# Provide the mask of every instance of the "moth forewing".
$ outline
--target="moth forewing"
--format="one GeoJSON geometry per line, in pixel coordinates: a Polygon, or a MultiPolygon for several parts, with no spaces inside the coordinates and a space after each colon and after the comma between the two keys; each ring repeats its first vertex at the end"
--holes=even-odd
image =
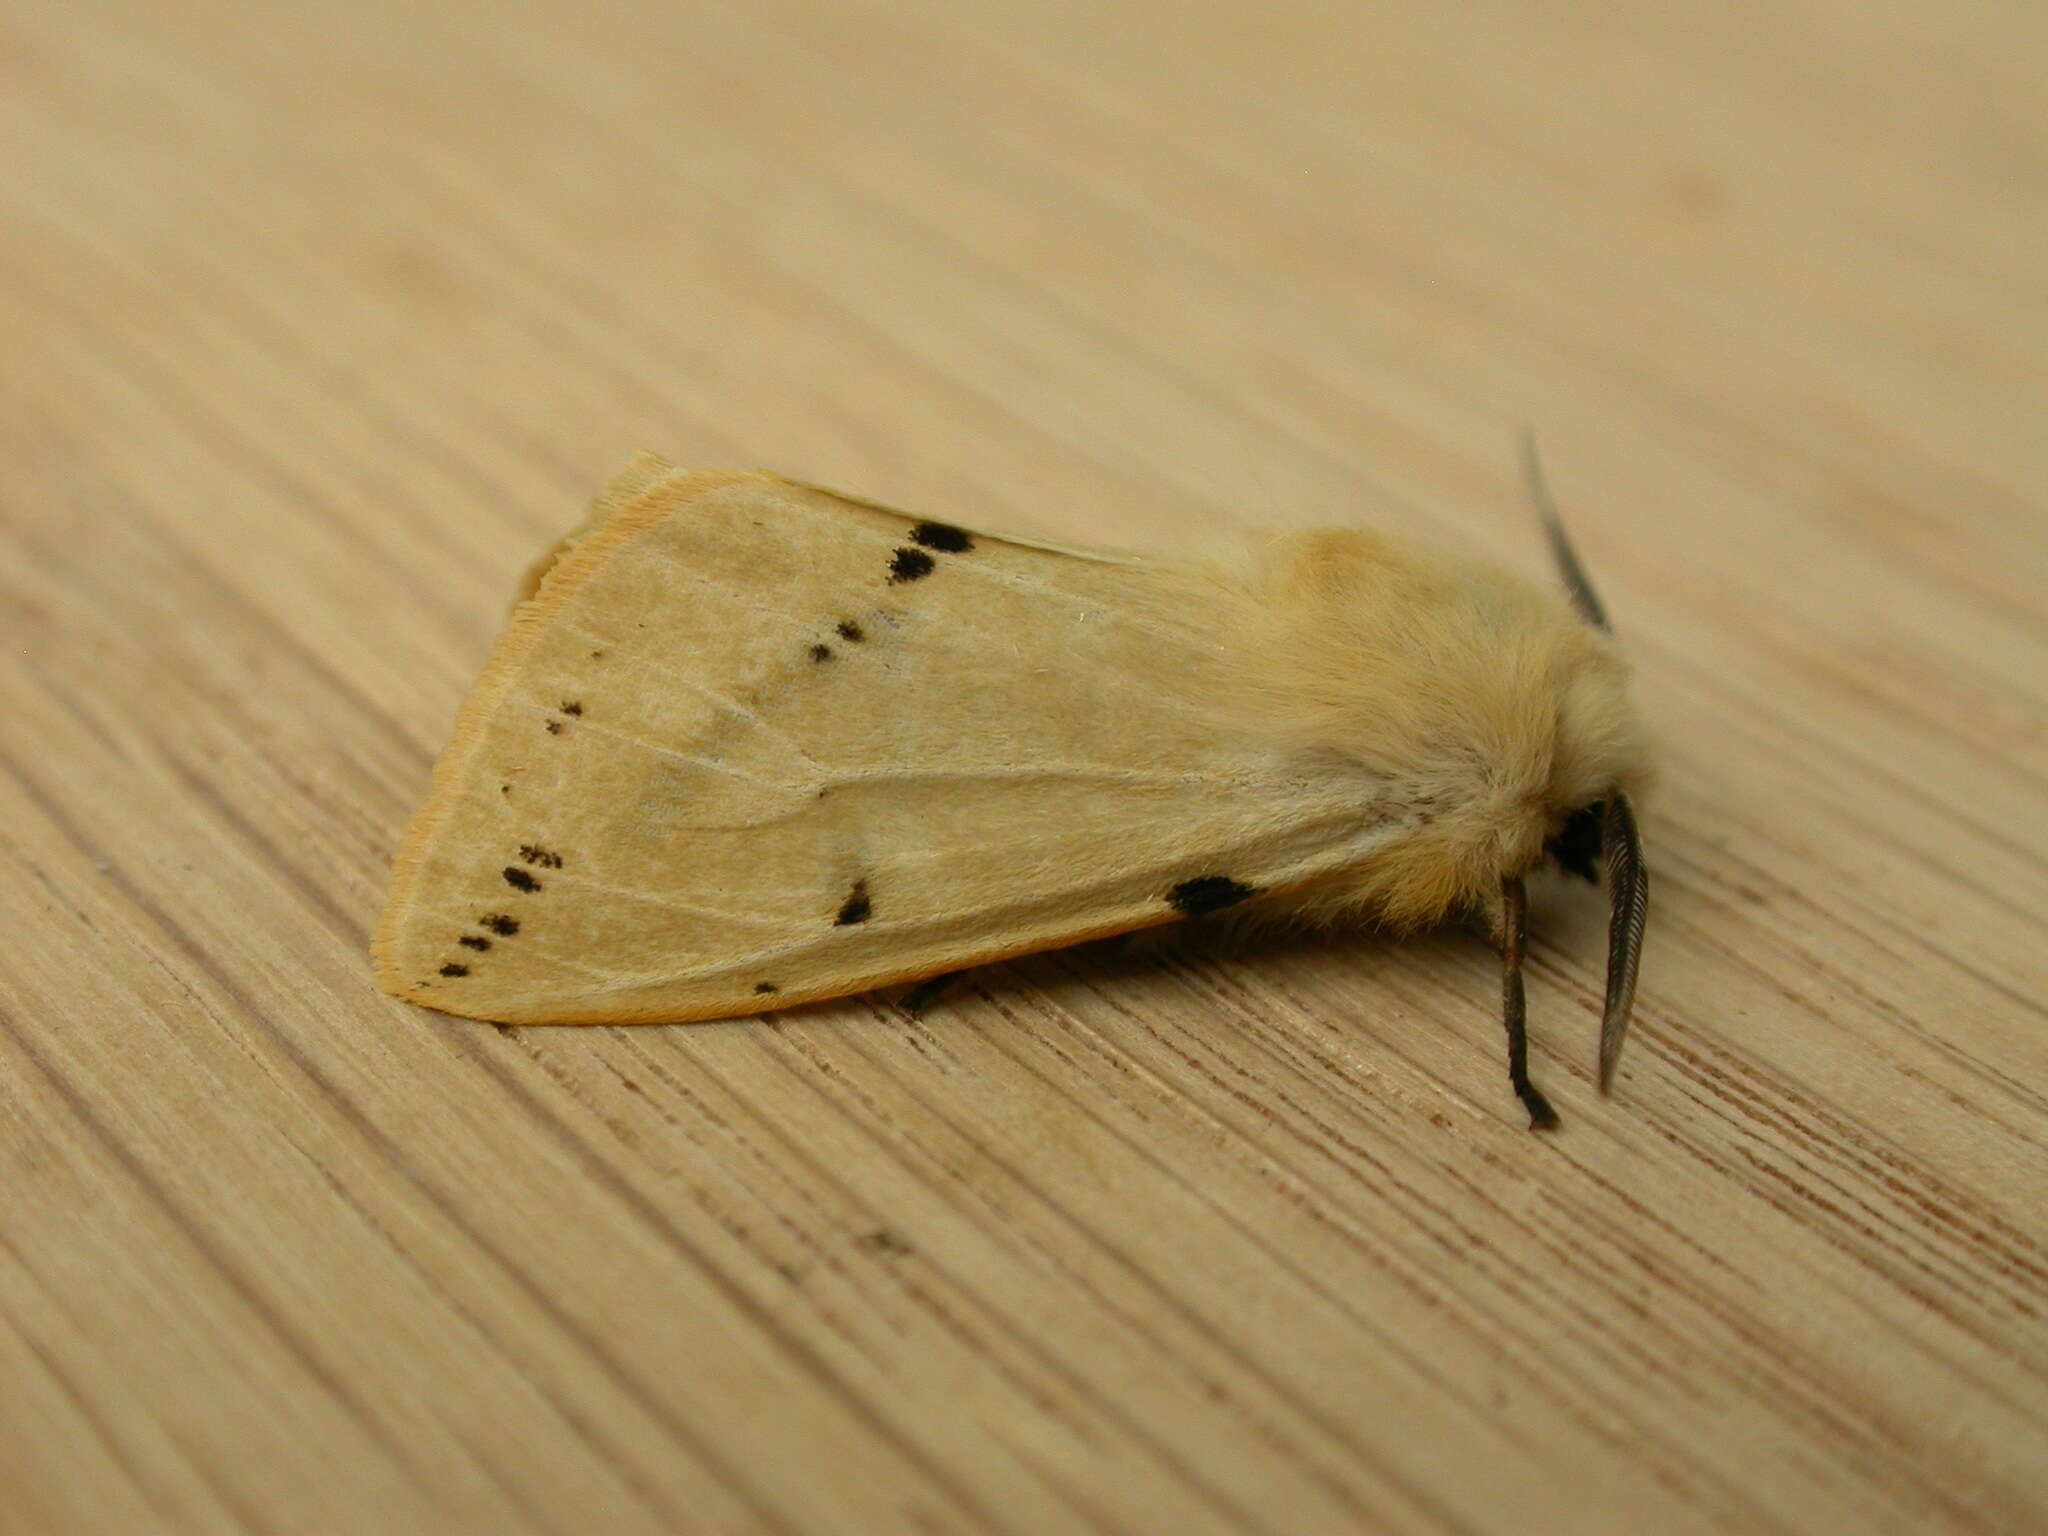
{"type": "Polygon", "coordinates": [[[1313,880],[1359,859],[1399,829],[1402,805],[1360,794],[1354,777],[1289,760],[1216,703],[1227,690],[1213,621],[1192,589],[1150,567],[965,532],[763,476],[650,474],[643,463],[519,608],[463,714],[404,852],[376,945],[382,982],[397,994],[453,1012],[508,1022],[708,1019],[826,998],[1163,922],[1313,880]]]}

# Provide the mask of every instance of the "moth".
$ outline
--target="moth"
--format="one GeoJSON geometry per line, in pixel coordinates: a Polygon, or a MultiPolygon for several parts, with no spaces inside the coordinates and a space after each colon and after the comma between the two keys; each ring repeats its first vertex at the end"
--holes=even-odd
{"type": "Polygon", "coordinates": [[[533,568],[404,841],[373,946],[378,981],[396,996],[459,1015],[508,1023],[686,1022],[745,1015],[917,981],[914,1003],[964,968],[1210,913],[1316,924],[1368,921],[1403,931],[1474,914],[1500,939],[1510,1080],[1536,1129],[1558,1120],[1527,1074],[1524,877],[1548,860],[1592,881],[1605,862],[1612,910],[1598,1083],[1610,1088],[1632,1008],[1648,893],[1634,802],[1650,780],[1650,747],[1628,694],[1629,670],[1529,456],[1530,482],[1564,580],[1564,596],[1487,566],[1351,526],[1260,536],[1223,555],[1164,559],[971,532],[763,473],[687,472],[643,454],[600,495],[585,522],[533,568]]]}

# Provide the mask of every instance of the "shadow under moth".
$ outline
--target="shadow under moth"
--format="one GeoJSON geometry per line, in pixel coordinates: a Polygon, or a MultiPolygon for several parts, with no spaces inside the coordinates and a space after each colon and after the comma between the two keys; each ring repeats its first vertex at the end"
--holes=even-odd
{"type": "Polygon", "coordinates": [[[1488,922],[1502,947],[1510,1078],[1537,1129],[1558,1121],[1526,1073],[1524,876],[1548,859],[1592,881],[1605,861],[1612,913],[1598,1081],[1610,1087],[1631,1010],[1648,890],[1632,803],[1650,777],[1649,746],[1627,693],[1628,671],[1529,456],[1527,468],[1568,595],[1559,597],[1508,573],[1347,526],[1257,538],[1223,559],[1171,559],[1093,551],[972,532],[760,473],[685,472],[643,455],[600,496],[585,523],[533,568],[405,840],[373,946],[379,983],[399,997],[459,1015],[507,1023],[681,1022],[725,1018],[922,981],[990,962],[1211,913],[1315,924],[1365,921],[1408,930],[1466,914],[1488,922]]]}

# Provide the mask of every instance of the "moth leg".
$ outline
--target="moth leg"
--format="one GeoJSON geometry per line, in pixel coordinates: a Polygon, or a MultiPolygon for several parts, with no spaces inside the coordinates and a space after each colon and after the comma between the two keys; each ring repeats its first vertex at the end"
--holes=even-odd
{"type": "Polygon", "coordinates": [[[965,972],[957,971],[931,977],[914,985],[899,1001],[899,1008],[913,1017],[919,1016],[942,997],[965,972]]]}
{"type": "Polygon", "coordinates": [[[1522,972],[1526,941],[1526,903],[1523,883],[1518,877],[1503,880],[1503,938],[1502,943],[1504,1019],[1508,1044],[1508,1069],[1511,1085],[1529,1114],[1531,1131],[1556,1129],[1561,1123],[1544,1095],[1532,1084],[1527,1071],[1526,1004],[1522,972]]]}

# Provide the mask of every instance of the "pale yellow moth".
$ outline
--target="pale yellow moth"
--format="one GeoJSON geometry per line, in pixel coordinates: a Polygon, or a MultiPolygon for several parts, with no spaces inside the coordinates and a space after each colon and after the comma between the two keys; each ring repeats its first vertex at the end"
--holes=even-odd
{"type": "Polygon", "coordinates": [[[1407,929],[1467,913],[1487,918],[1502,941],[1511,1079],[1537,1128],[1557,1120],[1527,1076],[1521,976],[1525,875],[1548,856],[1589,878],[1604,847],[1614,905],[1599,1081],[1610,1084],[1631,1006],[1647,890],[1631,801],[1647,784],[1649,748],[1627,696],[1628,671],[1529,464],[1574,606],[1511,574],[1348,527],[1261,538],[1230,560],[1179,560],[1091,551],[965,531],[761,473],[685,472],[643,455],[600,496],[586,522],[533,569],[405,841],[373,947],[380,984],[399,997],[464,1016],[508,1023],[680,1022],[723,1018],[828,999],[1221,910],[1319,923],[1361,919],[1407,929]]]}

